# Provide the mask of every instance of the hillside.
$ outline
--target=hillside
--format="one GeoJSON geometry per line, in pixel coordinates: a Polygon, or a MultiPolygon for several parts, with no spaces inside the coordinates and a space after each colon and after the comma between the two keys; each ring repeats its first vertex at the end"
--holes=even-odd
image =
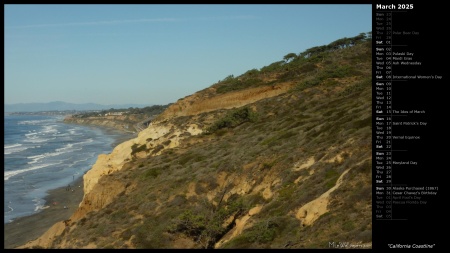
{"type": "Polygon", "coordinates": [[[288,54],[280,61],[258,70],[251,70],[238,77],[230,76],[208,88],[184,98],[171,105],[135,138],[119,145],[109,155],[100,155],[94,166],[84,176],[84,199],[69,221],[57,223],[38,239],[22,246],[26,248],[329,248],[329,242],[347,242],[360,247],[372,247],[372,153],[371,144],[372,136],[371,41],[370,33],[337,40],[327,45],[315,47],[298,54],[288,54]]]}
{"type": "Polygon", "coordinates": [[[142,108],[114,109],[105,110],[97,112],[86,112],[70,115],[64,118],[64,123],[87,125],[91,125],[112,128],[123,131],[128,132],[136,133],[144,129],[153,118],[154,118],[168,107],[168,105],[156,105],[142,108]]]}

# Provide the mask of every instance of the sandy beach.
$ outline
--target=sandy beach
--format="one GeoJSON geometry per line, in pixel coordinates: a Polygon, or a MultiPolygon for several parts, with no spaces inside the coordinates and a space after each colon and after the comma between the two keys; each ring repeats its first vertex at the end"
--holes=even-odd
{"type": "Polygon", "coordinates": [[[36,214],[29,216],[18,218],[12,222],[4,225],[4,249],[11,249],[24,244],[29,241],[36,239],[40,236],[56,223],[68,219],[76,210],[83,197],[83,183],[82,176],[71,184],[71,190],[67,191],[67,187],[63,187],[48,191],[49,195],[45,197],[46,202],[45,205],[49,207],[36,214]],[[68,208],[64,208],[65,205],[68,208]]]}

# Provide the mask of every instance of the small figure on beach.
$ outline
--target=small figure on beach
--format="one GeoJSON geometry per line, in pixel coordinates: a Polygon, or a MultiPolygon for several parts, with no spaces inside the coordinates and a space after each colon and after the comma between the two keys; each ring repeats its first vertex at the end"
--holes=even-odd
{"type": "Polygon", "coordinates": [[[64,206],[64,209],[67,209],[67,206],[64,206]]]}

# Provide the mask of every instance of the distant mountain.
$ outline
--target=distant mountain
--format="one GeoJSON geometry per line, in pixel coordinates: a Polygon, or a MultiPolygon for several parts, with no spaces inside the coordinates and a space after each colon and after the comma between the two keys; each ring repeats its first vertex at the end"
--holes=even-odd
{"type": "Polygon", "coordinates": [[[145,107],[151,105],[137,104],[125,104],[117,105],[119,104],[108,105],[104,105],[92,103],[76,104],[59,101],[53,101],[55,102],[43,103],[27,103],[9,104],[5,104],[4,112],[28,112],[51,111],[77,110],[83,111],[84,110],[104,110],[113,108],[116,109],[121,109],[133,107],[134,108],[140,108],[145,107]]]}

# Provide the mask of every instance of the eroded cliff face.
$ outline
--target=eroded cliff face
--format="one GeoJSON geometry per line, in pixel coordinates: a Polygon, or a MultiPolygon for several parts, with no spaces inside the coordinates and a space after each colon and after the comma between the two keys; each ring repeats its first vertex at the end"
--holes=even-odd
{"type": "Polygon", "coordinates": [[[140,117],[133,115],[127,115],[115,116],[111,115],[109,116],[93,117],[79,118],[70,116],[65,118],[63,122],[67,123],[85,125],[97,126],[111,128],[127,132],[135,132],[134,124],[140,121],[141,119],[140,117]]]}
{"type": "Polygon", "coordinates": [[[283,83],[280,83],[276,85],[251,88],[239,91],[216,95],[214,88],[209,88],[205,91],[199,92],[185,98],[179,100],[174,104],[168,107],[163,113],[158,116],[158,119],[167,119],[182,116],[189,116],[222,109],[230,109],[236,107],[241,107],[259,100],[276,96],[287,92],[295,84],[291,82],[287,82],[283,83]]]}

